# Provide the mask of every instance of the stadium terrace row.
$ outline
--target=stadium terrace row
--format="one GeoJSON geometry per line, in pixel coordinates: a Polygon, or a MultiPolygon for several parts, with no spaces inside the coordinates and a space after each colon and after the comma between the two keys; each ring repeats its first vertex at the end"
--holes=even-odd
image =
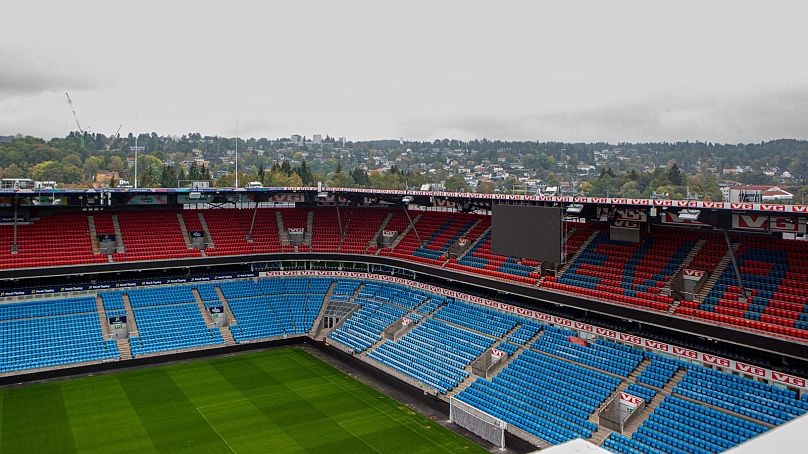
{"type": "Polygon", "coordinates": [[[88,297],[0,304],[0,373],[19,372],[39,368],[122,359],[115,340],[104,339],[104,318],[129,315],[132,334],[128,341],[133,356],[153,355],[171,351],[226,345],[221,330],[229,330],[236,343],[272,338],[308,335],[324,305],[334,302],[356,305],[350,316],[326,336],[329,342],[342,346],[370,363],[385,366],[447,398],[451,396],[500,419],[546,442],[557,444],[576,438],[592,439],[601,430],[593,418],[604,403],[619,390],[657,404],[634,433],[614,433],[605,438],[603,446],[615,452],[713,453],[722,451],[808,412],[808,396],[678,359],[599,338],[583,339],[574,331],[405,286],[368,280],[316,277],[254,279],[100,292],[97,298],[88,297]],[[469,365],[483,354],[489,354],[492,347],[505,352],[504,365],[489,378],[471,376],[469,365]],[[207,308],[226,305],[234,317],[229,327],[214,328],[204,315],[207,308]],[[395,340],[383,337],[385,328],[406,318],[405,333],[395,340]]]}
{"type": "Polygon", "coordinates": [[[253,209],[238,209],[105,211],[92,213],[55,213],[18,226],[18,254],[11,254],[12,225],[0,225],[0,269],[48,267],[126,261],[149,261],[180,258],[300,252],[327,252],[386,256],[562,292],[568,292],[653,311],[808,341],[808,292],[802,284],[808,276],[808,243],[801,241],[733,235],[742,277],[751,297],[744,303],[732,266],[725,266],[728,250],[722,235],[705,231],[655,227],[639,244],[611,240],[607,223],[566,223],[567,239],[564,254],[571,261],[559,276],[541,277],[539,261],[494,255],[491,248],[491,217],[487,215],[437,211],[409,211],[417,229],[412,229],[403,209],[373,208],[346,208],[320,207],[258,209],[249,242],[246,237],[253,220],[253,209]],[[719,273],[717,281],[693,300],[673,301],[670,287],[677,274],[684,268],[719,273]],[[120,246],[110,257],[97,252],[89,233],[94,229],[97,235],[116,235],[120,246]],[[204,252],[192,248],[187,238],[191,232],[205,236],[207,247],[204,252]],[[296,246],[289,241],[289,228],[304,233],[304,242],[296,246]],[[388,246],[378,241],[382,231],[394,232],[395,240],[388,246]]]}

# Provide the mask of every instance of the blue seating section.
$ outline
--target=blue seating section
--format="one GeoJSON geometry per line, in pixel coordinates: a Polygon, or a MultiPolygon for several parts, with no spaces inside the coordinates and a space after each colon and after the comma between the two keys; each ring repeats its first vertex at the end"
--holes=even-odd
{"type": "Polygon", "coordinates": [[[127,291],[132,308],[140,308],[161,305],[172,304],[189,303],[196,302],[190,286],[181,286],[179,287],[166,287],[148,288],[132,291],[127,291]]]}
{"type": "Polygon", "coordinates": [[[674,396],[667,396],[630,439],[614,433],[604,442],[603,446],[619,453],[652,452],[679,453],[718,453],[731,448],[766,431],[764,426],[718,411],[694,403],[674,396]]]}
{"type": "Polygon", "coordinates": [[[434,315],[435,319],[444,320],[459,325],[496,337],[501,337],[509,331],[519,322],[519,318],[515,316],[476,305],[455,300],[449,303],[434,315]]]}
{"type": "Polygon", "coordinates": [[[236,296],[228,298],[228,303],[238,323],[229,327],[236,343],[259,339],[287,335],[300,335],[308,333],[321,309],[325,294],[333,281],[326,279],[292,278],[269,278],[259,280],[257,284],[250,282],[250,285],[228,286],[226,295],[251,295],[246,297],[236,296]]]}
{"type": "Polygon", "coordinates": [[[419,290],[395,284],[376,284],[369,287],[367,283],[361,295],[366,298],[370,298],[381,301],[390,303],[410,309],[413,309],[425,301],[427,297],[425,293],[419,290]]]}
{"type": "Polygon", "coordinates": [[[120,357],[114,340],[104,341],[94,300],[90,298],[67,299],[7,304],[0,305],[0,367],[0,373],[56,366],[72,363],[116,359],[120,357]]]}
{"type": "Polygon", "coordinates": [[[238,323],[229,327],[235,341],[239,343],[249,340],[279,336],[283,336],[284,332],[281,324],[266,298],[262,296],[255,297],[227,299],[229,306],[234,316],[238,323]]]}
{"type": "Polygon", "coordinates": [[[446,393],[467,377],[468,373],[464,369],[475,359],[494,344],[494,339],[453,326],[433,319],[428,319],[397,341],[386,341],[369,354],[369,356],[417,380],[436,388],[440,393],[446,393]]]}
{"type": "Polygon", "coordinates": [[[358,353],[363,351],[381,339],[381,334],[385,328],[405,315],[406,311],[397,307],[379,302],[364,299],[360,297],[354,300],[363,307],[356,311],[338,328],[328,335],[330,339],[341,343],[358,353]]]}
{"type": "Polygon", "coordinates": [[[84,313],[89,312],[96,312],[96,306],[94,298],[74,298],[55,300],[16,303],[12,304],[4,304],[0,305],[0,320],[10,320],[24,318],[84,313]]]}
{"type": "Polygon", "coordinates": [[[526,342],[532,338],[543,329],[543,325],[532,321],[524,320],[518,330],[509,336],[508,340],[521,345],[525,345],[526,342]]]}
{"type": "Polygon", "coordinates": [[[123,292],[116,291],[114,292],[109,292],[99,293],[100,298],[101,297],[105,312],[106,312],[108,316],[110,311],[125,310],[123,299],[123,292]]]}
{"type": "Polygon", "coordinates": [[[676,373],[680,367],[685,365],[679,360],[652,353],[647,353],[646,356],[651,358],[651,362],[646,369],[642,371],[636,380],[639,383],[643,383],[660,389],[664,387],[676,373]]]}
{"type": "Polygon", "coordinates": [[[775,425],[781,424],[805,413],[808,409],[808,402],[798,399],[793,391],[778,388],[741,377],[723,373],[698,365],[688,364],[688,370],[681,382],[675,387],[673,392],[700,401],[775,425]]]}
{"type": "Polygon", "coordinates": [[[526,350],[490,381],[479,377],[470,387],[455,396],[465,402],[551,443],[562,443],[575,438],[589,438],[598,426],[587,419],[621,383],[620,379],[530,350],[526,350]]]}
{"type": "Polygon", "coordinates": [[[507,353],[509,355],[507,356],[512,356],[518,350],[519,346],[513,344],[508,342],[503,342],[499,345],[498,349],[503,351],[507,353]]]}
{"type": "Polygon", "coordinates": [[[361,284],[361,281],[355,280],[340,280],[334,288],[332,294],[339,295],[353,295],[361,284]]]}
{"type": "Polygon", "coordinates": [[[206,303],[211,302],[218,302],[219,298],[216,292],[214,284],[201,284],[193,286],[198,292],[202,301],[206,303]]]}
{"type": "Polygon", "coordinates": [[[218,286],[228,301],[232,298],[241,298],[262,296],[261,290],[258,285],[251,281],[243,280],[245,281],[234,281],[222,283],[218,286]]]}
{"type": "Polygon", "coordinates": [[[422,305],[418,308],[418,312],[422,314],[427,315],[432,312],[439,307],[447,304],[447,298],[439,295],[430,295],[428,300],[422,305]]]}
{"type": "Polygon", "coordinates": [[[612,373],[622,376],[628,376],[644,358],[642,352],[634,348],[608,341],[599,338],[588,346],[579,345],[569,341],[569,337],[577,334],[572,331],[548,326],[544,334],[533,344],[533,348],[612,373]]]}
{"type": "Polygon", "coordinates": [[[633,383],[624,391],[631,395],[643,398],[647,404],[656,396],[657,392],[650,388],[636,384],[637,383],[633,383]]]}
{"type": "MultiPolygon", "coordinates": [[[[138,330],[139,336],[129,338],[133,357],[149,353],[220,344],[225,344],[217,327],[208,329],[196,303],[181,303],[183,304],[156,305],[148,307],[141,306],[133,309],[138,330]]],[[[141,304],[147,298],[142,298],[141,304]]]]}
{"type": "Polygon", "coordinates": [[[328,278],[310,278],[309,281],[309,292],[313,294],[326,294],[333,282],[333,280],[328,278]]]}

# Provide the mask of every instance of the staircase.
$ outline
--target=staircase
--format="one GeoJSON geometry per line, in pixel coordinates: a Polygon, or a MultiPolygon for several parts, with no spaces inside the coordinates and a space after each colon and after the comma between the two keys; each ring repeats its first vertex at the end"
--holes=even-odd
{"type": "Polygon", "coordinates": [[[189,250],[193,248],[189,234],[185,223],[184,218],[181,213],[176,213],[176,215],[182,234],[184,240],[187,248],[189,250]]]}
{"type": "Polygon", "coordinates": [[[620,393],[626,389],[627,387],[636,382],[636,378],[651,364],[651,359],[645,358],[627,377],[623,378],[621,383],[617,387],[592,414],[591,413],[588,419],[589,421],[597,424],[599,414],[603,407],[620,393]]]}
{"type": "Polygon", "coordinates": [[[416,225],[422,216],[422,214],[418,214],[412,221],[412,223],[405,228],[403,232],[401,232],[398,236],[393,242],[390,247],[391,250],[394,250],[398,245],[406,236],[412,228],[412,227],[416,225]]]}
{"type": "Polygon", "coordinates": [[[198,307],[203,318],[208,328],[211,328],[215,326],[212,318],[209,312],[205,306],[197,289],[193,287],[192,292],[198,307]]]}
{"type": "Polygon", "coordinates": [[[660,293],[666,296],[670,296],[672,292],[672,285],[683,271],[684,269],[688,268],[701,249],[706,243],[706,239],[699,239],[689,252],[675,272],[672,274],[670,279],[666,282],[665,286],[661,289],[660,293]]]}
{"type": "Polygon", "coordinates": [[[116,341],[117,346],[120,356],[120,360],[127,360],[132,359],[131,347],[127,339],[122,338],[118,338],[116,341]]]}
{"type": "Polygon", "coordinates": [[[119,220],[117,215],[112,215],[112,220],[114,231],[117,241],[117,248],[116,252],[120,254],[124,254],[125,252],[124,242],[122,233],[121,233],[119,220]]]}
{"type": "Polygon", "coordinates": [[[275,211],[276,223],[277,223],[278,233],[282,248],[290,243],[289,237],[284,225],[282,213],[281,211],[275,211]]]}
{"type": "Polygon", "coordinates": [[[102,298],[96,294],[96,306],[98,314],[102,332],[104,339],[109,339],[110,334],[109,331],[109,325],[108,320],[106,316],[102,298]]]}
{"type": "Polygon", "coordinates": [[[226,347],[227,346],[231,346],[236,345],[236,343],[229,328],[224,326],[219,326],[218,328],[221,335],[225,342],[226,347]]]}
{"type": "Polygon", "coordinates": [[[203,213],[200,210],[197,214],[202,228],[205,235],[205,242],[206,248],[215,248],[214,241],[211,235],[203,213]]]}
{"type": "Polygon", "coordinates": [[[222,292],[220,287],[216,286],[215,290],[218,296],[219,300],[223,307],[226,315],[228,318],[228,325],[230,326],[237,325],[237,321],[229,306],[229,304],[222,292]]]}
{"type": "Polygon", "coordinates": [[[648,402],[641,412],[640,415],[624,427],[623,435],[629,437],[637,430],[662,402],[664,398],[670,395],[673,389],[682,379],[686,373],[686,369],[680,369],[677,372],[661,390],[657,390],[657,394],[648,402]]]}
{"type": "Polygon", "coordinates": [[[336,285],[336,280],[330,286],[325,295],[323,299],[323,303],[319,312],[309,332],[309,336],[316,340],[318,337],[321,325],[322,319],[325,313],[327,308],[334,289],[336,285]]]}
{"type": "Polygon", "coordinates": [[[561,269],[558,274],[558,278],[562,278],[568,269],[588,247],[591,243],[597,236],[601,232],[598,230],[594,230],[590,235],[581,245],[575,253],[572,258],[568,259],[567,261],[561,269]]]}
{"type": "Polygon", "coordinates": [[[127,324],[130,336],[139,336],[139,334],[134,314],[128,294],[124,294],[122,297],[124,304],[125,311],[127,316],[127,324]]]}
{"type": "Polygon", "coordinates": [[[719,262],[705,283],[695,297],[694,300],[699,303],[703,302],[705,298],[726,269],[727,267],[731,265],[731,254],[737,253],[741,243],[733,243],[731,251],[729,249],[719,262]]]}
{"type": "Polygon", "coordinates": [[[311,250],[312,240],[314,216],[314,211],[309,209],[307,216],[307,221],[306,230],[304,234],[304,242],[308,247],[310,252],[311,250]]]}
{"type": "Polygon", "coordinates": [[[389,212],[377,230],[376,233],[365,248],[364,253],[366,254],[371,247],[378,249],[378,239],[382,234],[382,233],[386,228],[392,218],[393,218],[394,214],[393,212],[389,212]]]}
{"type": "Polygon", "coordinates": [[[95,224],[94,217],[92,216],[87,216],[89,233],[90,237],[91,245],[93,254],[100,254],[100,246],[98,241],[97,232],[95,224]]]}
{"type": "MultiPolygon", "coordinates": [[[[517,359],[524,351],[528,350],[530,345],[538,339],[544,332],[544,330],[540,331],[530,339],[523,345],[519,346],[516,352],[503,360],[501,360],[491,373],[491,378],[495,377],[500,372],[517,359]]],[[[471,374],[448,393],[449,396],[455,396],[473,384],[478,378],[478,376],[471,374]]],[[[521,325],[520,323],[499,339],[491,348],[497,348],[501,343],[506,341],[509,336],[518,330],[521,325]]],[[[488,353],[489,349],[485,351],[488,353]]]]}

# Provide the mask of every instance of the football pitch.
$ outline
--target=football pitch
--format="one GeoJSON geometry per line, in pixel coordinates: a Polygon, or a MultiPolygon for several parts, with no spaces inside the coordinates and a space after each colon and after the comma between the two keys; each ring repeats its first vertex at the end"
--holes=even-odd
{"type": "Polygon", "coordinates": [[[119,453],[168,452],[213,453],[378,453],[487,452],[477,445],[387,397],[298,348],[288,348],[241,355],[197,360],[176,364],[0,389],[0,453],[119,453]]]}

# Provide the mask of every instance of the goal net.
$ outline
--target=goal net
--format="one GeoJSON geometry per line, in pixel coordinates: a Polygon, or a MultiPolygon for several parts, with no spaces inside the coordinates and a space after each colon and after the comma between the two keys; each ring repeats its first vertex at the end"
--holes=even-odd
{"type": "Polygon", "coordinates": [[[450,409],[449,420],[455,423],[497,446],[501,448],[505,448],[505,430],[507,426],[506,422],[490,415],[464,402],[452,397],[450,400],[450,409]]]}

